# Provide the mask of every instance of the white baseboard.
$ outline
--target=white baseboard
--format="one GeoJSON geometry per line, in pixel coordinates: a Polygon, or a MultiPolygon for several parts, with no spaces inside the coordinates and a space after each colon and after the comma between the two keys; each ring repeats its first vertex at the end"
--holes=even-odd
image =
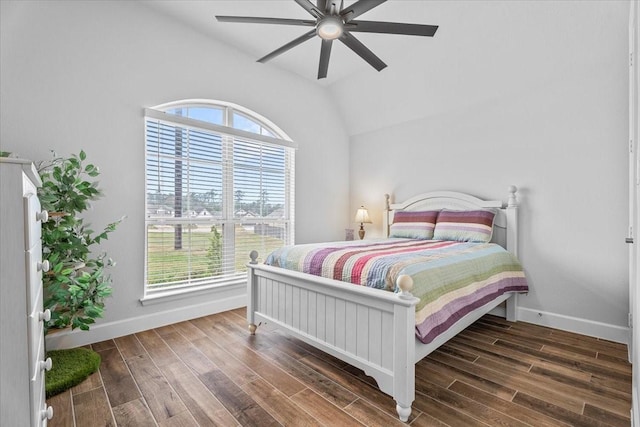
{"type": "Polygon", "coordinates": [[[517,319],[521,321],[585,335],[604,339],[624,344],[628,344],[629,328],[569,316],[521,307],[517,308],[517,319]]]}
{"type": "Polygon", "coordinates": [[[76,347],[119,337],[175,323],[246,306],[246,293],[241,295],[231,297],[164,311],[113,322],[100,323],[91,327],[90,331],[69,330],[46,335],[46,350],[51,350],[76,347]]]}

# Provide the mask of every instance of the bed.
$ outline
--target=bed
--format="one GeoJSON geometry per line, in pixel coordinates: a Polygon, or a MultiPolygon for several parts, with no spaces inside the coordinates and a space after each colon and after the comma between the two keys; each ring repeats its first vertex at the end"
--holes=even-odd
{"type": "MultiPolygon", "coordinates": [[[[250,334],[255,334],[258,323],[267,322],[286,329],[294,336],[362,370],[377,381],[380,390],[392,396],[396,402],[396,410],[401,421],[408,421],[415,396],[415,363],[423,358],[484,315],[495,309],[500,310],[509,321],[516,321],[517,295],[527,290],[518,279],[508,283],[521,285],[503,289],[501,293],[488,293],[469,309],[461,310],[455,318],[434,333],[431,329],[420,330],[419,325],[427,323],[429,304],[424,302],[423,290],[419,298],[413,295],[415,277],[426,280],[415,271],[421,264],[406,261],[391,263],[376,287],[359,286],[339,280],[344,275],[361,279],[362,271],[353,266],[364,261],[345,261],[351,267],[344,273],[344,261],[339,269],[332,264],[330,277],[321,277],[308,259],[318,259],[318,253],[323,252],[327,258],[342,259],[345,252],[367,252],[360,249],[361,242],[343,242],[322,250],[301,246],[288,251],[297,253],[301,262],[292,262],[306,265],[304,272],[281,268],[276,260],[282,256],[281,264],[288,263],[282,254],[272,254],[271,265],[257,262],[258,254],[252,250],[248,267],[248,293],[247,316],[250,334]]],[[[490,244],[476,245],[446,245],[449,251],[461,252],[465,258],[470,258],[469,252],[489,251],[506,253],[512,258],[517,257],[518,236],[516,186],[510,186],[507,201],[485,200],[460,192],[430,192],[413,197],[401,203],[390,203],[390,196],[385,194],[385,211],[383,217],[383,228],[387,237],[398,234],[400,218],[431,212],[445,212],[456,214],[475,212],[492,212],[492,222],[489,226],[490,244]]],[[[428,242],[429,248],[422,248],[423,243],[397,238],[370,242],[366,245],[379,245],[384,253],[412,252],[414,257],[433,258],[431,251],[438,241],[428,242]]],[[[443,276],[427,276],[433,283],[443,276]]],[[[421,281],[415,290],[426,288],[421,281]]],[[[377,255],[366,258],[379,260],[377,255]]]]}

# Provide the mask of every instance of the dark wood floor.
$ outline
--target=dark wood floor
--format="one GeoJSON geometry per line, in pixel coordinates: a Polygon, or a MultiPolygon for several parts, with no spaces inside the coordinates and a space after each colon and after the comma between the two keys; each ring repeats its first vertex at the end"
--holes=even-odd
{"type": "MultiPolygon", "coordinates": [[[[280,425],[381,426],[404,425],[396,418],[393,400],[378,390],[374,382],[360,371],[307,345],[268,325],[259,327],[255,338],[246,333],[245,311],[241,309],[176,324],[91,345],[102,357],[101,369],[77,387],[49,400],[56,413],[49,427],[66,426],[88,427],[105,426],[276,426],[280,425]]],[[[494,316],[486,316],[416,365],[416,398],[409,423],[413,426],[567,426],[630,426],[631,370],[624,345],[523,323],[510,323],[494,316]]]]}

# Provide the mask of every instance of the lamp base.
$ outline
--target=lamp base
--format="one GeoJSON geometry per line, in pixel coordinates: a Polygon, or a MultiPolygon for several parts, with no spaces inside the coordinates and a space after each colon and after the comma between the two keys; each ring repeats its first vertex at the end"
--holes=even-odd
{"type": "Polygon", "coordinates": [[[362,223],[358,232],[359,236],[361,240],[363,239],[365,235],[365,231],[362,223]]]}

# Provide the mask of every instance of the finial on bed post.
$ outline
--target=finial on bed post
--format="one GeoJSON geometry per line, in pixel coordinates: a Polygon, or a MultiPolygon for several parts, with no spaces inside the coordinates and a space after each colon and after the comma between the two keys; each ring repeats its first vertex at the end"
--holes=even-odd
{"type": "Polygon", "coordinates": [[[258,264],[257,260],[258,256],[258,252],[254,250],[252,251],[251,251],[249,255],[251,260],[250,263],[251,264],[258,264]]]}
{"type": "Polygon", "coordinates": [[[508,202],[508,206],[517,206],[517,200],[516,193],[518,189],[515,185],[510,185],[508,189],[509,193],[508,202]]]}
{"type": "Polygon", "coordinates": [[[408,275],[404,274],[403,275],[399,275],[396,281],[396,284],[400,290],[398,296],[403,299],[412,299],[413,297],[411,291],[414,285],[412,277],[408,275]]]}

